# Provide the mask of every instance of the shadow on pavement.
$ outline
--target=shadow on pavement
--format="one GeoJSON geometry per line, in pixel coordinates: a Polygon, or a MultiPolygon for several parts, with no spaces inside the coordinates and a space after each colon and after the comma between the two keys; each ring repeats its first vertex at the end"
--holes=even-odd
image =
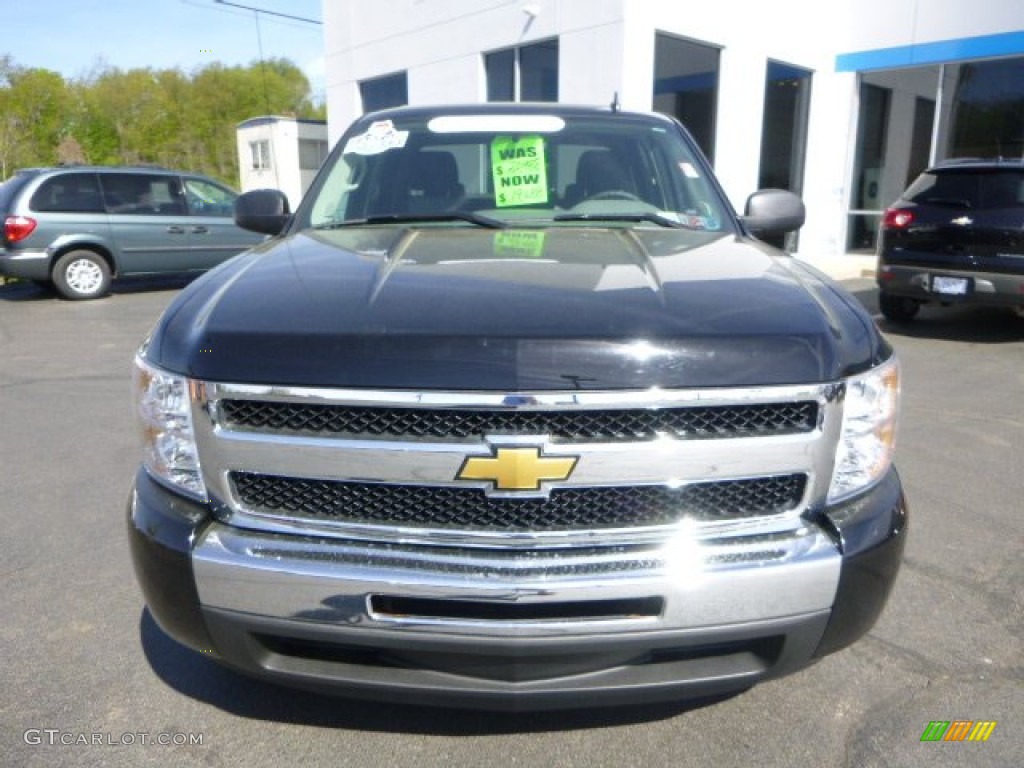
{"type": "Polygon", "coordinates": [[[1024,339],[1024,319],[1015,315],[1011,310],[982,307],[957,307],[953,308],[923,307],[918,315],[911,323],[897,324],[879,318],[879,326],[887,335],[894,336],[979,344],[1018,343],[1024,339]]]}
{"type": "Polygon", "coordinates": [[[28,281],[18,281],[0,286],[0,301],[11,302],[32,302],[56,300],[56,294],[50,290],[28,281]]]}
{"type": "MultiPolygon", "coordinates": [[[[179,291],[199,276],[190,273],[188,275],[166,275],[124,278],[113,281],[109,295],[93,301],[102,301],[113,296],[159,291],[179,291]]],[[[65,301],[52,288],[28,281],[19,281],[0,285],[0,301],[17,302],[65,301]]]]}
{"type": "Polygon", "coordinates": [[[877,288],[871,280],[852,280],[842,283],[875,319],[882,331],[889,336],[941,340],[956,342],[992,344],[1020,342],[1024,337],[1024,317],[1018,317],[1012,310],[999,308],[968,306],[923,306],[914,321],[902,324],[893,323],[881,317],[879,313],[877,288]]]}
{"type": "Polygon", "coordinates": [[[212,705],[232,714],[252,719],[375,732],[395,732],[435,735],[466,736],[530,732],[551,732],[608,727],[663,720],[731,698],[738,694],[677,704],[619,707],[585,710],[561,710],[554,712],[513,713],[439,708],[355,700],[282,687],[238,674],[172,640],[158,627],[148,610],[143,610],[140,622],[141,643],[148,663],[161,680],[179,693],[212,705]]]}

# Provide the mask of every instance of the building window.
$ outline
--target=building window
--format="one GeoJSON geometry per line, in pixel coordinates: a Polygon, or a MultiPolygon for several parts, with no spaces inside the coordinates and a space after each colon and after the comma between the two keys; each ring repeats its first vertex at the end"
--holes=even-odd
{"type": "Polygon", "coordinates": [[[408,104],[408,89],[407,76],[406,72],[401,72],[360,82],[359,87],[364,113],[408,104]]]}
{"type": "Polygon", "coordinates": [[[251,166],[253,170],[265,170],[271,168],[270,144],[268,139],[249,142],[251,158],[251,166]]]}
{"type": "Polygon", "coordinates": [[[554,39],[520,47],[485,54],[484,59],[487,84],[487,101],[494,102],[528,101],[553,102],[558,100],[559,47],[558,40],[554,39]]]}
{"type": "Polygon", "coordinates": [[[516,100],[516,48],[485,54],[485,65],[487,84],[487,100],[491,102],[512,102],[516,100]]]}
{"type": "Polygon", "coordinates": [[[1024,57],[1009,58],[967,63],[960,66],[955,94],[951,149],[950,157],[1024,157],[1024,57]]]}
{"type": "Polygon", "coordinates": [[[905,186],[909,186],[917,177],[924,170],[928,167],[932,141],[932,135],[935,118],[936,104],[934,100],[916,97],[911,138],[911,143],[907,173],[905,177],[905,186]]]}
{"type": "Polygon", "coordinates": [[[304,139],[300,139],[298,143],[299,157],[299,166],[301,170],[318,170],[325,160],[328,153],[328,144],[326,140],[304,139]]]}
{"type": "Polygon", "coordinates": [[[884,206],[888,203],[882,190],[882,172],[886,153],[892,90],[861,82],[854,180],[852,194],[851,219],[847,237],[847,249],[853,251],[860,250],[869,251],[875,248],[878,225],[884,206]]]}
{"type": "MultiPolygon", "coordinates": [[[[798,195],[802,194],[812,72],[782,63],[769,61],[766,70],[765,92],[762,125],[758,187],[788,190],[798,195]]],[[[796,250],[798,243],[797,232],[791,232],[768,240],[788,250],[796,250]]]]}
{"type": "Polygon", "coordinates": [[[686,126],[706,156],[713,162],[720,52],[716,47],[676,38],[660,33],[656,35],[655,52],[653,105],[656,111],[675,117],[686,126]]]}

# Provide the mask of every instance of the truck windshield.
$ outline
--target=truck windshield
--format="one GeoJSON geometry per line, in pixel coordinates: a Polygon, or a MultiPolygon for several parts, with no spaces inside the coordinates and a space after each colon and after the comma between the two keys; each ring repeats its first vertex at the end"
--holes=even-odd
{"type": "Polygon", "coordinates": [[[418,221],[464,226],[545,226],[577,222],[678,227],[711,232],[731,230],[731,215],[681,132],[670,123],[622,114],[580,116],[487,113],[387,119],[359,122],[344,136],[310,204],[300,213],[301,225],[319,228],[404,221],[418,221]]]}

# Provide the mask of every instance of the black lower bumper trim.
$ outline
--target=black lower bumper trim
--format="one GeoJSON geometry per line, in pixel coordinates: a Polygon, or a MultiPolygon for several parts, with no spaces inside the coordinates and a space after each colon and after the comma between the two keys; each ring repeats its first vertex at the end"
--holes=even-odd
{"type": "Polygon", "coordinates": [[[896,471],[891,470],[885,479],[867,494],[830,512],[827,516],[839,538],[843,561],[832,615],[815,656],[820,657],[846,647],[868,632],[875,624],[885,606],[899,569],[906,540],[908,509],[896,471]]]}
{"type": "Polygon", "coordinates": [[[191,562],[192,543],[205,523],[203,507],[166,490],[152,480],[144,471],[139,470],[127,504],[127,524],[129,541],[135,572],[150,612],[157,623],[168,635],[187,646],[205,653],[217,653],[201,613],[191,562]]]}
{"type": "Polygon", "coordinates": [[[361,627],[343,628],[313,622],[265,618],[218,609],[204,608],[205,619],[227,663],[247,674],[295,687],[364,699],[455,707],[511,711],[578,708],[688,700],[742,691],[765,679],[793,672],[809,664],[830,615],[827,610],[798,617],[726,627],[578,636],[524,637],[483,637],[463,634],[405,633],[361,627]]]}

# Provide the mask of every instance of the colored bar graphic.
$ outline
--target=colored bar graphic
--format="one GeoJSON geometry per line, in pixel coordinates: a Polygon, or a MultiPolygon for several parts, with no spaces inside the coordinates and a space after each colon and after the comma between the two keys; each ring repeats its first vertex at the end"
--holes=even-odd
{"type": "Polygon", "coordinates": [[[930,721],[921,736],[920,741],[925,742],[932,742],[945,741],[950,742],[977,741],[982,742],[988,740],[995,728],[997,721],[976,721],[957,720],[953,721],[930,721]]]}
{"type": "Polygon", "coordinates": [[[944,737],[943,741],[963,741],[970,732],[973,721],[961,721],[957,720],[952,722],[944,737]]]}
{"type": "Polygon", "coordinates": [[[944,735],[946,730],[950,726],[950,721],[931,721],[925,729],[921,737],[920,741],[941,741],[944,735]]]}
{"type": "Polygon", "coordinates": [[[996,726],[996,721],[978,721],[967,740],[971,741],[987,741],[996,726]]]}

